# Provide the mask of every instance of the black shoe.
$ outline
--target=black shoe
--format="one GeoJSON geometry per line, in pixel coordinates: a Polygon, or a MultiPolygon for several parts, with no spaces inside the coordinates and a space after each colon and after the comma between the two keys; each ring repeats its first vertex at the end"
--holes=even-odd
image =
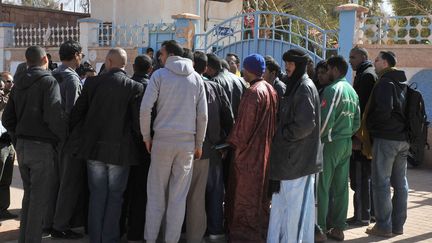
{"type": "Polygon", "coordinates": [[[353,217],[346,219],[346,223],[351,226],[368,226],[370,224],[369,220],[358,220],[357,218],[353,217]]]}
{"type": "Polygon", "coordinates": [[[62,231],[58,231],[53,229],[51,232],[51,237],[57,239],[78,239],[83,238],[83,235],[79,233],[75,232],[71,230],[62,231]]]}
{"type": "Polygon", "coordinates": [[[13,214],[11,213],[7,210],[4,210],[0,212],[0,219],[4,219],[5,220],[18,218],[18,215],[13,214]]]}

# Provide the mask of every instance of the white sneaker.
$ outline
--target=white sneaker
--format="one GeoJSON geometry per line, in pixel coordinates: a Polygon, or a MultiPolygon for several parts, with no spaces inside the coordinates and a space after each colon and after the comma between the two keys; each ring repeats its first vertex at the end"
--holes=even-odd
{"type": "Polygon", "coordinates": [[[210,234],[209,236],[209,240],[213,240],[212,241],[216,240],[220,240],[225,238],[225,234],[220,234],[214,235],[210,234]]]}

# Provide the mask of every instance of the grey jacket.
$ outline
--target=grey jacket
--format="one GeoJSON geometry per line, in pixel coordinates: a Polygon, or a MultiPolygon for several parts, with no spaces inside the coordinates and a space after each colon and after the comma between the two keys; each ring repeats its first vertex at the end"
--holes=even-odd
{"type": "Polygon", "coordinates": [[[320,137],[320,100],[317,89],[311,79],[306,74],[302,76],[297,85],[293,85],[294,89],[286,92],[280,102],[280,106],[279,123],[272,144],[270,158],[270,172],[269,179],[274,180],[291,180],[319,172],[322,164],[321,157],[322,159],[320,137]]]}
{"type": "Polygon", "coordinates": [[[70,114],[71,111],[76,101],[81,93],[82,87],[79,76],[76,71],[71,68],[61,64],[58,68],[53,71],[53,74],[59,83],[62,102],[62,107],[66,114],[70,114]]]}
{"type": "Polygon", "coordinates": [[[191,60],[175,56],[169,56],[164,67],[153,73],[147,87],[141,104],[140,113],[140,125],[144,141],[151,141],[151,113],[154,106],[156,106],[156,116],[153,126],[155,137],[168,139],[173,142],[180,140],[184,141],[185,136],[195,136],[195,148],[202,148],[203,143],[206,132],[207,121],[208,119],[206,97],[203,80],[199,74],[195,72],[191,60]]]}

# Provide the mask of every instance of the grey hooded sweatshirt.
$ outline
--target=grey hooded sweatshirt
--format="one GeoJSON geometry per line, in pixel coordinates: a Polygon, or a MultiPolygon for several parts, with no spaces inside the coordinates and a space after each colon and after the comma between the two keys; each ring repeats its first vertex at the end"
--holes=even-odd
{"type": "Polygon", "coordinates": [[[207,121],[208,117],[205,91],[203,81],[199,74],[194,71],[193,65],[191,60],[175,56],[169,56],[164,67],[153,73],[149,82],[141,104],[140,113],[140,126],[144,141],[151,141],[151,113],[154,106],[156,107],[156,116],[153,125],[154,134],[155,138],[173,142],[184,141],[184,137],[195,136],[195,148],[202,148],[203,143],[206,132],[207,121]]]}

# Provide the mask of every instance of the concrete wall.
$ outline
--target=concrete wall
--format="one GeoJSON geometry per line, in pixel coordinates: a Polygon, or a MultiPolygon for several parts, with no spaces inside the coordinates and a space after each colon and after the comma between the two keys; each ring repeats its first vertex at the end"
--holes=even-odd
{"type": "MultiPolygon", "coordinates": [[[[108,22],[127,23],[147,23],[172,22],[171,16],[176,14],[187,13],[198,14],[197,8],[198,0],[160,0],[156,1],[152,0],[93,0],[91,8],[91,17],[108,22]]],[[[207,25],[210,29],[216,23],[234,16],[242,11],[242,0],[234,0],[229,3],[211,1],[207,1],[207,6],[203,6],[205,2],[204,0],[199,0],[201,21],[201,31],[204,31],[204,22],[208,23],[207,25]],[[208,9],[208,21],[204,21],[205,11],[205,7],[208,9]]]]}
{"type": "Polygon", "coordinates": [[[35,25],[39,24],[46,25],[49,23],[51,25],[57,24],[62,25],[66,25],[67,22],[70,25],[75,25],[78,19],[83,18],[89,17],[89,14],[69,12],[65,11],[47,9],[13,5],[7,4],[0,4],[0,22],[7,22],[14,23],[18,26],[23,25],[25,26],[30,25],[35,25]]]}

